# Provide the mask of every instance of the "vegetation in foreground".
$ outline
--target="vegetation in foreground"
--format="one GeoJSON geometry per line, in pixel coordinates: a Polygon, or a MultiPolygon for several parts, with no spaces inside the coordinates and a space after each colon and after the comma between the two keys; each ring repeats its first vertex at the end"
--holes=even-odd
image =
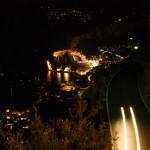
{"type": "Polygon", "coordinates": [[[67,119],[57,118],[52,120],[48,123],[43,122],[40,116],[35,116],[28,129],[24,130],[16,131],[16,133],[12,133],[11,131],[4,131],[1,127],[0,132],[0,145],[1,149],[6,150],[57,150],[57,149],[61,150],[66,150],[70,149],[71,150],[83,149],[89,150],[93,149],[96,150],[111,150],[110,138],[108,126],[106,123],[95,123],[95,117],[100,114],[100,110],[101,109],[96,106],[92,106],[92,108],[87,108],[89,107],[86,102],[87,101],[80,99],[82,98],[78,98],[76,103],[73,108],[70,108],[70,115],[67,119]]]}

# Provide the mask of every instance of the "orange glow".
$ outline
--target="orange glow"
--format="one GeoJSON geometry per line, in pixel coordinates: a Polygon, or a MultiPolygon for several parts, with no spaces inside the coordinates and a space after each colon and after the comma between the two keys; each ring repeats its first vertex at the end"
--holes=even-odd
{"type": "Polygon", "coordinates": [[[48,71],[47,76],[47,81],[50,82],[52,81],[52,72],[50,71],[48,71]]]}
{"type": "Polygon", "coordinates": [[[56,69],[58,70],[56,71],[62,71],[62,67],[60,67],[56,69]]]}
{"type": "Polygon", "coordinates": [[[53,55],[55,57],[57,57],[65,55],[66,53],[70,53],[71,55],[76,56],[82,60],[86,60],[86,58],[83,54],[78,51],[69,49],[68,50],[64,49],[65,50],[59,50],[54,52],[53,55]]]}
{"type": "Polygon", "coordinates": [[[65,81],[69,81],[70,80],[70,76],[69,73],[64,73],[64,79],[65,81]]]}
{"type": "Polygon", "coordinates": [[[68,86],[70,85],[66,85],[62,87],[61,90],[62,91],[69,91],[77,89],[74,87],[76,86],[70,86],[72,85],[68,86]]]}
{"type": "Polygon", "coordinates": [[[52,67],[50,61],[47,60],[46,62],[47,64],[48,70],[52,70],[52,67]]]}
{"type": "Polygon", "coordinates": [[[10,112],[10,109],[6,109],[6,112],[10,112]]]}
{"type": "Polygon", "coordinates": [[[87,61],[90,63],[92,67],[95,67],[99,65],[99,61],[91,60],[87,61]]]}
{"type": "Polygon", "coordinates": [[[71,67],[66,67],[64,70],[64,71],[69,72],[71,71],[71,67]]]}

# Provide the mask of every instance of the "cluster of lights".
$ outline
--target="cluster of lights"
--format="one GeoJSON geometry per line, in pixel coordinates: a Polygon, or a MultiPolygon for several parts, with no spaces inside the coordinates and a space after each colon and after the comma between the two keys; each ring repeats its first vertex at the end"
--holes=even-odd
{"type": "Polygon", "coordinates": [[[6,109],[6,110],[3,115],[3,119],[7,120],[6,121],[4,124],[5,127],[9,127],[11,131],[13,127],[13,124],[15,124],[21,121],[26,121],[27,124],[25,126],[24,124],[22,128],[28,128],[29,127],[28,122],[29,124],[30,120],[29,116],[23,116],[25,112],[26,114],[26,111],[28,113],[31,111],[27,110],[24,112],[14,111],[9,110],[11,109],[6,109]]]}
{"type": "Polygon", "coordinates": [[[116,63],[118,63],[125,59],[126,59],[131,55],[127,55],[129,56],[124,57],[121,59],[116,60],[112,61],[106,61],[110,64],[109,65],[116,63]]]}
{"type": "Polygon", "coordinates": [[[81,75],[85,75],[91,70],[93,69],[91,68],[89,68],[85,67],[87,68],[81,67],[76,69],[76,73],[81,75]]]}
{"type": "MultiPolygon", "coordinates": [[[[72,67],[68,66],[64,68],[64,72],[71,72],[71,68],[72,67]]],[[[63,71],[62,68],[62,66],[61,66],[57,68],[58,73],[59,71],[63,71]]]]}
{"type": "Polygon", "coordinates": [[[75,18],[79,18],[83,23],[87,22],[91,20],[91,16],[87,13],[82,12],[74,9],[72,10],[68,9],[70,10],[62,11],[52,11],[47,14],[49,18],[49,19],[64,20],[66,19],[64,18],[70,17],[75,18]]]}
{"type": "MultiPolygon", "coordinates": [[[[108,50],[107,51],[109,50],[114,51],[118,51],[118,49],[123,48],[129,48],[129,44],[118,44],[120,45],[111,46],[107,47],[109,46],[104,46],[98,47],[98,48],[100,52],[108,50]]],[[[133,39],[133,37],[130,37],[130,41],[134,40],[133,39]]]]}
{"type": "MultiPolygon", "coordinates": [[[[53,53],[54,58],[55,57],[61,57],[67,53],[68,53],[74,57],[80,58],[78,60],[80,61],[76,62],[81,66],[82,66],[84,67],[80,67],[76,69],[76,73],[81,75],[85,75],[94,67],[99,65],[99,61],[98,60],[94,61],[96,60],[88,60],[85,55],[84,56],[81,52],[73,50],[60,50],[53,53]]],[[[70,72],[71,70],[71,68],[70,67],[66,67],[64,70],[65,73],[65,71],[70,72]]],[[[62,67],[58,67],[60,68],[57,68],[57,71],[62,71],[62,67]]]]}
{"type": "MultiPolygon", "coordinates": [[[[59,50],[54,52],[53,55],[55,58],[59,58],[64,56],[67,53],[72,56],[72,57],[76,59],[75,60],[80,67],[78,67],[75,71],[76,73],[81,75],[85,75],[92,69],[97,66],[104,65],[104,68],[107,68],[109,65],[120,62],[121,61],[128,58],[129,56],[130,55],[124,56],[124,57],[118,54],[116,54],[113,52],[114,50],[113,48],[113,51],[108,50],[102,50],[100,49],[101,54],[99,58],[94,60],[94,59],[91,60],[86,58],[81,52],[75,50],[69,49],[70,50],[63,49],[65,50],[59,50]],[[115,57],[115,59],[110,61],[108,55],[112,56],[110,57],[115,57]]],[[[62,66],[61,66],[56,69],[56,71],[72,72],[71,71],[71,67],[67,66],[64,70],[62,70],[62,66]]],[[[47,64],[48,70],[52,70],[52,66],[50,62],[47,59],[47,64]]]]}
{"type": "MultiPolygon", "coordinates": [[[[46,61],[49,72],[51,70],[53,70],[52,67],[52,66],[49,60],[46,61]]],[[[71,72],[71,68],[72,67],[68,66],[64,68],[64,72],[71,72]]],[[[57,68],[56,71],[62,71],[62,66],[61,66],[57,68]]]]}
{"type": "Polygon", "coordinates": [[[131,55],[124,56],[124,57],[118,54],[116,54],[112,51],[116,51],[116,48],[112,50],[107,49],[107,50],[100,49],[101,54],[99,58],[100,64],[101,65],[102,64],[109,65],[120,62],[125,59],[126,59],[131,55]],[[115,59],[110,61],[111,60],[107,60],[109,59],[108,54],[112,57],[115,57],[115,59]]]}
{"type": "Polygon", "coordinates": [[[60,90],[63,91],[69,91],[76,90],[76,87],[72,85],[65,85],[61,87],[60,90]]]}
{"type": "Polygon", "coordinates": [[[86,60],[84,61],[78,61],[77,63],[81,66],[89,68],[93,68],[94,67],[99,66],[99,60],[94,61],[96,60],[86,60]]]}
{"type": "Polygon", "coordinates": [[[67,53],[68,53],[73,56],[75,56],[81,59],[81,60],[85,60],[87,58],[80,52],[75,50],[67,49],[69,50],[63,49],[65,50],[59,50],[54,52],[53,55],[55,57],[61,57],[67,53]]]}

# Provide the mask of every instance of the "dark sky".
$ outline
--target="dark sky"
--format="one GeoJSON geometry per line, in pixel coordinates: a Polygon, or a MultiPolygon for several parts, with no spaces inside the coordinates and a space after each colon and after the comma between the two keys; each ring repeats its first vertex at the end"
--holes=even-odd
{"type": "MultiPolygon", "coordinates": [[[[37,49],[42,47],[42,49],[46,49],[49,45],[55,43],[52,41],[51,43],[49,37],[52,37],[51,32],[54,26],[50,27],[48,17],[44,14],[48,13],[47,8],[49,7],[51,12],[51,9],[75,8],[83,10],[87,10],[92,9],[92,10],[97,9],[99,10],[104,9],[106,10],[104,14],[108,15],[112,15],[112,13],[116,13],[125,12],[129,10],[133,10],[148,11],[150,12],[149,5],[150,7],[150,0],[2,0],[0,3],[0,16],[1,20],[0,29],[0,60],[5,60],[9,59],[12,61],[14,61],[16,57],[22,59],[25,55],[29,56],[28,53],[30,53],[33,49],[37,49]],[[42,6],[45,9],[41,9],[42,6]]],[[[59,37],[59,32],[56,30],[59,37]]],[[[31,59],[32,61],[32,56],[31,59]]]]}
{"type": "MultiPolygon", "coordinates": [[[[147,9],[150,3],[150,1],[148,0],[45,0],[45,2],[48,2],[61,8],[62,7],[70,7],[68,6],[72,7],[85,8],[104,8],[108,9],[121,8],[127,8],[125,9],[132,8],[136,8],[136,7],[140,8],[140,7],[142,8],[147,7],[147,9]]],[[[44,0],[43,1],[44,3],[44,0]]]]}
{"type": "Polygon", "coordinates": [[[49,5],[53,7],[62,8],[74,7],[75,8],[84,8],[82,9],[90,8],[94,9],[95,8],[105,8],[109,10],[109,9],[122,8],[127,8],[125,9],[132,8],[138,8],[147,9],[150,5],[150,0],[4,0],[0,2],[1,8],[15,7],[26,6],[32,5],[32,7],[37,7],[39,5],[49,5]]]}

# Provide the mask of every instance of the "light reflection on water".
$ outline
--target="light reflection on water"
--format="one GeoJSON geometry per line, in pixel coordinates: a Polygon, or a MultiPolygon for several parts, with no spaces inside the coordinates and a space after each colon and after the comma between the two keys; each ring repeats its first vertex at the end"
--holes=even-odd
{"type": "Polygon", "coordinates": [[[61,78],[61,73],[57,72],[57,83],[60,84],[61,84],[62,79],[61,78]]]}
{"type": "Polygon", "coordinates": [[[52,82],[52,73],[53,72],[49,71],[47,73],[47,82],[52,82]]]}
{"type": "Polygon", "coordinates": [[[75,79],[74,74],[68,73],[64,73],[56,72],[48,71],[46,75],[46,81],[49,82],[56,82],[57,84],[61,84],[63,82],[70,82],[74,81],[74,77],[75,79]]]}
{"type": "MultiPolygon", "coordinates": [[[[40,72],[33,74],[30,75],[29,73],[22,73],[8,74],[3,77],[0,78],[1,85],[0,86],[1,90],[0,95],[0,105],[4,108],[8,107],[6,106],[14,107],[15,109],[32,105],[33,103],[37,98],[35,98],[37,93],[41,87],[42,88],[45,84],[46,82],[52,84],[60,84],[64,82],[74,82],[76,75],[72,73],[55,72],[51,71],[46,71],[48,72],[40,72]]],[[[50,88],[49,91],[51,90],[50,88]]]]}
{"type": "Polygon", "coordinates": [[[70,81],[70,74],[68,73],[64,73],[64,80],[66,81],[70,81]]]}

